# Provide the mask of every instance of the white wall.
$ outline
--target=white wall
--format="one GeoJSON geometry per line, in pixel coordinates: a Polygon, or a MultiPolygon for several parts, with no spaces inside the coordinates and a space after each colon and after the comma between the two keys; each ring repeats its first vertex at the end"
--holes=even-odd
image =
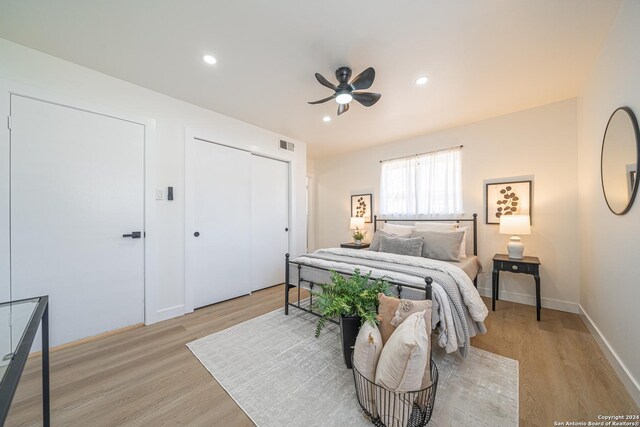
{"type": "MultiPolygon", "coordinates": [[[[317,195],[315,232],[317,247],[332,247],[351,240],[348,227],[350,212],[350,194],[373,193],[375,214],[379,195],[380,160],[418,153],[464,144],[462,160],[463,201],[467,217],[474,213],[479,213],[479,255],[486,273],[480,277],[479,285],[489,296],[491,259],[495,253],[505,253],[509,236],[498,234],[498,225],[485,225],[483,193],[485,179],[533,176],[533,218],[532,235],[522,237],[527,254],[538,256],[542,263],[541,274],[543,306],[576,312],[579,295],[577,190],[576,100],[569,100],[410,139],[391,143],[356,152],[349,155],[315,160],[314,169],[317,195]]],[[[501,278],[501,297],[515,301],[534,304],[535,298],[533,279],[525,275],[503,274],[501,278]]],[[[370,226],[368,240],[373,235],[370,226]]]]}
{"type": "MultiPolygon", "coordinates": [[[[278,148],[279,139],[283,138],[296,143],[295,152],[285,152],[291,162],[292,184],[292,222],[291,227],[292,251],[293,255],[306,252],[305,180],[306,172],[306,145],[302,143],[228,117],[128,83],[97,72],[0,39],[0,79],[18,83],[58,94],[64,98],[117,111],[123,114],[146,117],[156,121],[156,140],[148,152],[152,166],[152,176],[148,177],[151,188],[174,187],[175,200],[171,202],[165,200],[152,203],[153,208],[147,214],[147,224],[152,228],[147,236],[147,247],[153,254],[151,269],[153,273],[147,280],[153,280],[157,295],[155,303],[158,320],[183,313],[184,296],[184,150],[185,128],[193,129],[217,141],[267,155],[279,156],[284,152],[278,148]]],[[[0,159],[2,164],[0,182],[0,205],[6,212],[7,186],[7,145],[1,147],[0,159]]],[[[1,236],[6,239],[7,224],[1,224],[2,230],[1,236]]],[[[9,286],[4,273],[1,287],[9,286]]],[[[6,269],[7,262],[4,258],[1,265],[6,269]]],[[[6,248],[6,241],[1,241],[0,245],[6,248]]],[[[210,78],[216,78],[214,69],[210,78]]]]}
{"type": "Polygon", "coordinates": [[[600,179],[600,152],[603,135],[609,116],[618,107],[628,105],[640,118],[640,1],[628,0],[623,2],[603,46],[601,54],[593,70],[591,77],[578,100],[579,196],[581,247],[581,278],[580,301],[582,309],[599,332],[620,364],[617,368],[622,368],[621,376],[637,402],[640,402],[640,282],[640,203],[637,198],[635,204],[625,216],[617,216],[610,212],[603,197],[600,179]]]}

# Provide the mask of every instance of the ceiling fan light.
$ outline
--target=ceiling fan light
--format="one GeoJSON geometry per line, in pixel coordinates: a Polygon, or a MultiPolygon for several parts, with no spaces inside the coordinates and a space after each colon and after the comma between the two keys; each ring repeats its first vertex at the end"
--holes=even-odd
{"type": "Polygon", "coordinates": [[[211,55],[207,54],[203,56],[203,61],[208,64],[212,65],[217,63],[217,61],[215,57],[211,55]]]}
{"type": "Polygon", "coordinates": [[[339,93],[335,98],[337,103],[342,105],[350,103],[353,99],[353,97],[350,92],[344,91],[346,92],[339,93]]]}

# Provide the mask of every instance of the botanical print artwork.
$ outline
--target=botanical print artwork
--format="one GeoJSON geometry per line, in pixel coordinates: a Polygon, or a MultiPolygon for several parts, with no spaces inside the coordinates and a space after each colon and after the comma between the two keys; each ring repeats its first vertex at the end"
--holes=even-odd
{"type": "Polygon", "coordinates": [[[496,203],[497,207],[495,213],[495,217],[499,219],[503,215],[517,215],[520,210],[518,206],[520,199],[514,191],[512,186],[508,185],[502,189],[498,192],[502,195],[502,199],[497,200],[496,203]]]}
{"type": "Polygon", "coordinates": [[[358,195],[351,195],[351,217],[361,217],[365,218],[365,223],[371,223],[372,198],[372,194],[362,194],[358,195]]]}
{"type": "Polygon", "coordinates": [[[356,203],[357,201],[356,210],[356,217],[363,217],[367,210],[367,205],[365,201],[363,196],[357,198],[356,203]]]}
{"type": "Polygon", "coordinates": [[[499,224],[500,218],[504,215],[531,215],[531,181],[519,181],[515,182],[486,183],[486,224],[499,224]]]}

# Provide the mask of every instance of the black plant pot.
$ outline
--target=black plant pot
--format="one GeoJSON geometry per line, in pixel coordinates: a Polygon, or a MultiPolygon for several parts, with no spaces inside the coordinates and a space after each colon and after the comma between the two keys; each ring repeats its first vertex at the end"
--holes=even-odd
{"type": "Polygon", "coordinates": [[[348,369],[352,369],[352,354],[361,323],[361,318],[358,316],[340,316],[340,329],[344,360],[348,369]]]}

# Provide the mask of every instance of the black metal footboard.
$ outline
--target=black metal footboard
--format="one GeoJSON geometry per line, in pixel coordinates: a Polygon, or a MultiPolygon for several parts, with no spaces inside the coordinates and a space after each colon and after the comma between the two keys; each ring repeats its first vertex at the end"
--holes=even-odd
{"type": "MultiPolygon", "coordinates": [[[[290,261],[290,253],[285,254],[285,300],[284,307],[285,315],[289,315],[289,306],[320,317],[321,315],[313,311],[313,287],[319,284],[307,279],[302,278],[302,267],[323,271],[330,272],[334,270],[315,266],[312,266],[293,261],[290,261]],[[303,284],[309,284],[310,293],[308,309],[300,304],[301,290],[303,284]],[[290,271],[291,265],[296,266],[298,272],[296,284],[292,284],[290,271]],[[297,301],[293,302],[290,301],[289,290],[297,287],[297,301]]],[[[424,288],[420,286],[408,284],[403,284],[388,280],[384,280],[394,287],[399,298],[402,298],[403,289],[406,288],[424,292],[426,300],[432,300],[432,285],[433,279],[429,276],[425,278],[425,284],[424,288]]],[[[337,272],[347,277],[353,276],[349,273],[337,272]]],[[[329,319],[332,323],[337,323],[337,321],[329,319]]]]}

